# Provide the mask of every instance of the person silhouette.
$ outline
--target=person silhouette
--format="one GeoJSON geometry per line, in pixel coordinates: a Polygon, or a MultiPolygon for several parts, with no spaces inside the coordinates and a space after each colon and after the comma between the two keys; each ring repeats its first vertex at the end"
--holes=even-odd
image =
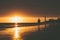
{"type": "Polygon", "coordinates": [[[38,31],[40,31],[40,18],[38,18],[38,31]]]}
{"type": "Polygon", "coordinates": [[[40,25],[40,19],[38,17],[38,25],[40,25]]]}

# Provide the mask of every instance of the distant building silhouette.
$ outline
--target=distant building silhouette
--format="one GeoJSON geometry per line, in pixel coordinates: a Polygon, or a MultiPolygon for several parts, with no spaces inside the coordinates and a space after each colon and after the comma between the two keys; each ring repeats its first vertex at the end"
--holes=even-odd
{"type": "Polygon", "coordinates": [[[46,26],[47,21],[46,20],[46,16],[44,16],[45,24],[44,22],[45,26],[44,30],[45,32],[47,27],[46,26]]]}
{"type": "Polygon", "coordinates": [[[44,17],[45,19],[45,29],[46,27],[46,16],[44,17]]]}

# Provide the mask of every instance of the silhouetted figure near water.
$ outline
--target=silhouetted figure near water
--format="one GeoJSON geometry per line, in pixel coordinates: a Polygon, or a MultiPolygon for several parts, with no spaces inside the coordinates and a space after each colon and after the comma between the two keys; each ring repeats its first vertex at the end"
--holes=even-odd
{"type": "Polygon", "coordinates": [[[40,19],[38,17],[38,25],[40,25],[40,19]]]}
{"type": "Polygon", "coordinates": [[[38,31],[40,31],[40,19],[38,17],[38,31]]]}

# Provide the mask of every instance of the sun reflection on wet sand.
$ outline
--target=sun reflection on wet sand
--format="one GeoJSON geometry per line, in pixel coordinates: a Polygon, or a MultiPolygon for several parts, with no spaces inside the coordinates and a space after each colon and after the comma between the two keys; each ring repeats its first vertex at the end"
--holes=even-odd
{"type": "Polygon", "coordinates": [[[20,36],[19,35],[19,29],[17,23],[15,25],[14,32],[14,36],[13,40],[19,40],[20,36]]]}
{"type": "MultiPolygon", "coordinates": [[[[36,32],[38,29],[37,30],[38,26],[29,26],[25,27],[27,26],[21,27],[17,27],[19,26],[18,23],[15,23],[14,26],[14,28],[7,28],[4,30],[0,31],[0,35],[11,35],[11,39],[14,40],[23,40],[24,39],[23,36],[29,34],[27,33],[36,32]]],[[[41,27],[40,25],[40,30],[45,27],[44,26],[43,24],[41,27]]]]}

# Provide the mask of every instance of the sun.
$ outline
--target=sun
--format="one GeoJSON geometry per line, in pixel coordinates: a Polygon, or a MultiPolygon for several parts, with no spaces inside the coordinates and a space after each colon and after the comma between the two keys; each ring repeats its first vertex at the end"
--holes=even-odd
{"type": "Polygon", "coordinates": [[[11,22],[13,22],[17,23],[23,21],[21,19],[23,18],[16,16],[15,16],[10,18],[11,22]]]}

